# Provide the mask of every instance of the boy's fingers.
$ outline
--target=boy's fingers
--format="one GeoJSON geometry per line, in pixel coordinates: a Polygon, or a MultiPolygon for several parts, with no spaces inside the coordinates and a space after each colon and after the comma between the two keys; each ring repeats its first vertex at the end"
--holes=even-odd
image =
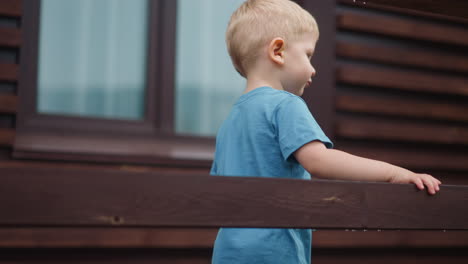
{"type": "Polygon", "coordinates": [[[436,187],[435,181],[434,183],[432,177],[426,177],[424,178],[423,179],[423,180],[428,189],[428,191],[430,194],[434,194],[436,193],[436,189],[435,185],[436,187]]]}
{"type": "Polygon", "coordinates": [[[442,183],[437,179],[438,178],[432,177],[430,174],[429,176],[433,183],[433,185],[435,189],[435,191],[439,191],[440,189],[439,185],[442,183]]]}
{"type": "Polygon", "coordinates": [[[440,183],[437,179],[434,179],[434,184],[436,191],[439,191],[440,189],[440,185],[439,187],[440,183]]]}
{"type": "Polygon", "coordinates": [[[424,185],[421,179],[417,178],[415,179],[413,180],[415,181],[413,181],[415,185],[416,185],[418,189],[422,190],[424,189],[424,185]]]}

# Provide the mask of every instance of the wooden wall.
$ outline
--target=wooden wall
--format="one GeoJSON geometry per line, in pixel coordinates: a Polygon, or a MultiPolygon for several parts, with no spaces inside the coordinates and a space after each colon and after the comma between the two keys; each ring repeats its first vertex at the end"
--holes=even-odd
{"type": "MultiPolygon", "coordinates": [[[[388,161],[420,171],[430,172],[449,184],[468,184],[468,129],[468,92],[466,77],[468,70],[468,36],[463,23],[421,16],[410,16],[400,11],[352,7],[351,1],[337,3],[336,80],[336,100],[335,141],[337,147],[353,153],[388,161]]],[[[210,229],[90,228],[65,227],[55,228],[24,226],[20,227],[0,227],[0,263],[196,263],[210,263],[211,249],[216,230],[210,229]]],[[[468,263],[468,234],[461,232],[410,231],[335,231],[319,230],[314,235],[313,263],[468,263]]],[[[142,171],[153,170],[190,171],[186,170],[116,164],[99,164],[52,162],[33,160],[15,160],[10,157],[14,141],[17,104],[17,73],[21,42],[21,0],[1,0],[0,5],[0,167],[72,167],[78,169],[106,168],[112,170],[142,171]]]]}
{"type": "Polygon", "coordinates": [[[420,172],[428,172],[439,178],[446,184],[468,184],[468,33],[467,24],[433,16],[411,15],[397,9],[374,8],[348,1],[339,1],[337,8],[337,32],[336,110],[335,131],[337,147],[357,154],[398,164],[420,172]]]}
{"type": "Polygon", "coordinates": [[[0,6],[0,160],[10,159],[11,149],[14,139],[15,115],[17,107],[17,101],[16,92],[18,72],[18,60],[19,48],[21,40],[20,31],[20,17],[21,13],[19,1],[10,1],[4,0],[0,6]]]}

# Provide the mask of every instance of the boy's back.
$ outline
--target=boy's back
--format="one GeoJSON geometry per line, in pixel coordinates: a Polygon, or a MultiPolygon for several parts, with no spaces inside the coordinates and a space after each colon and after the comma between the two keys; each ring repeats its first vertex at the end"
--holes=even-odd
{"type": "MultiPolygon", "coordinates": [[[[301,98],[288,92],[274,89],[270,87],[260,87],[241,96],[218,132],[215,158],[212,169],[211,174],[229,176],[250,176],[310,179],[310,175],[295,159],[292,153],[309,141],[319,140],[331,147],[331,143],[314,120],[305,103],[301,98]]],[[[310,263],[311,230],[305,229],[263,229],[225,228],[220,230],[215,245],[213,257],[213,263],[310,263]]]]}

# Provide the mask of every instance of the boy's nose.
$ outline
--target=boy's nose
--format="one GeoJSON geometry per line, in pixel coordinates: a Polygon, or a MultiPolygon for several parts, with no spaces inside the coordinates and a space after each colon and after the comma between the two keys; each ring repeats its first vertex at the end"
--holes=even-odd
{"type": "Polygon", "coordinates": [[[314,77],[316,75],[316,71],[314,67],[312,65],[312,70],[311,77],[314,77]]]}

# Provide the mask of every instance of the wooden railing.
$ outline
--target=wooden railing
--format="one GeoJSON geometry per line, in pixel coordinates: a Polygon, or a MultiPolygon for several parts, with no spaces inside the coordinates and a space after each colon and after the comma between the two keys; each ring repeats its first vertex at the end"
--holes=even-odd
{"type": "Polygon", "coordinates": [[[114,227],[269,227],[335,229],[419,229],[442,230],[468,230],[468,212],[465,207],[468,202],[468,186],[457,186],[443,185],[440,192],[433,196],[418,190],[412,185],[315,180],[299,180],[244,177],[221,177],[198,175],[170,174],[163,175],[156,173],[138,172],[94,171],[70,169],[32,168],[1,168],[0,173],[0,227],[38,226],[43,227],[114,227]]]}

